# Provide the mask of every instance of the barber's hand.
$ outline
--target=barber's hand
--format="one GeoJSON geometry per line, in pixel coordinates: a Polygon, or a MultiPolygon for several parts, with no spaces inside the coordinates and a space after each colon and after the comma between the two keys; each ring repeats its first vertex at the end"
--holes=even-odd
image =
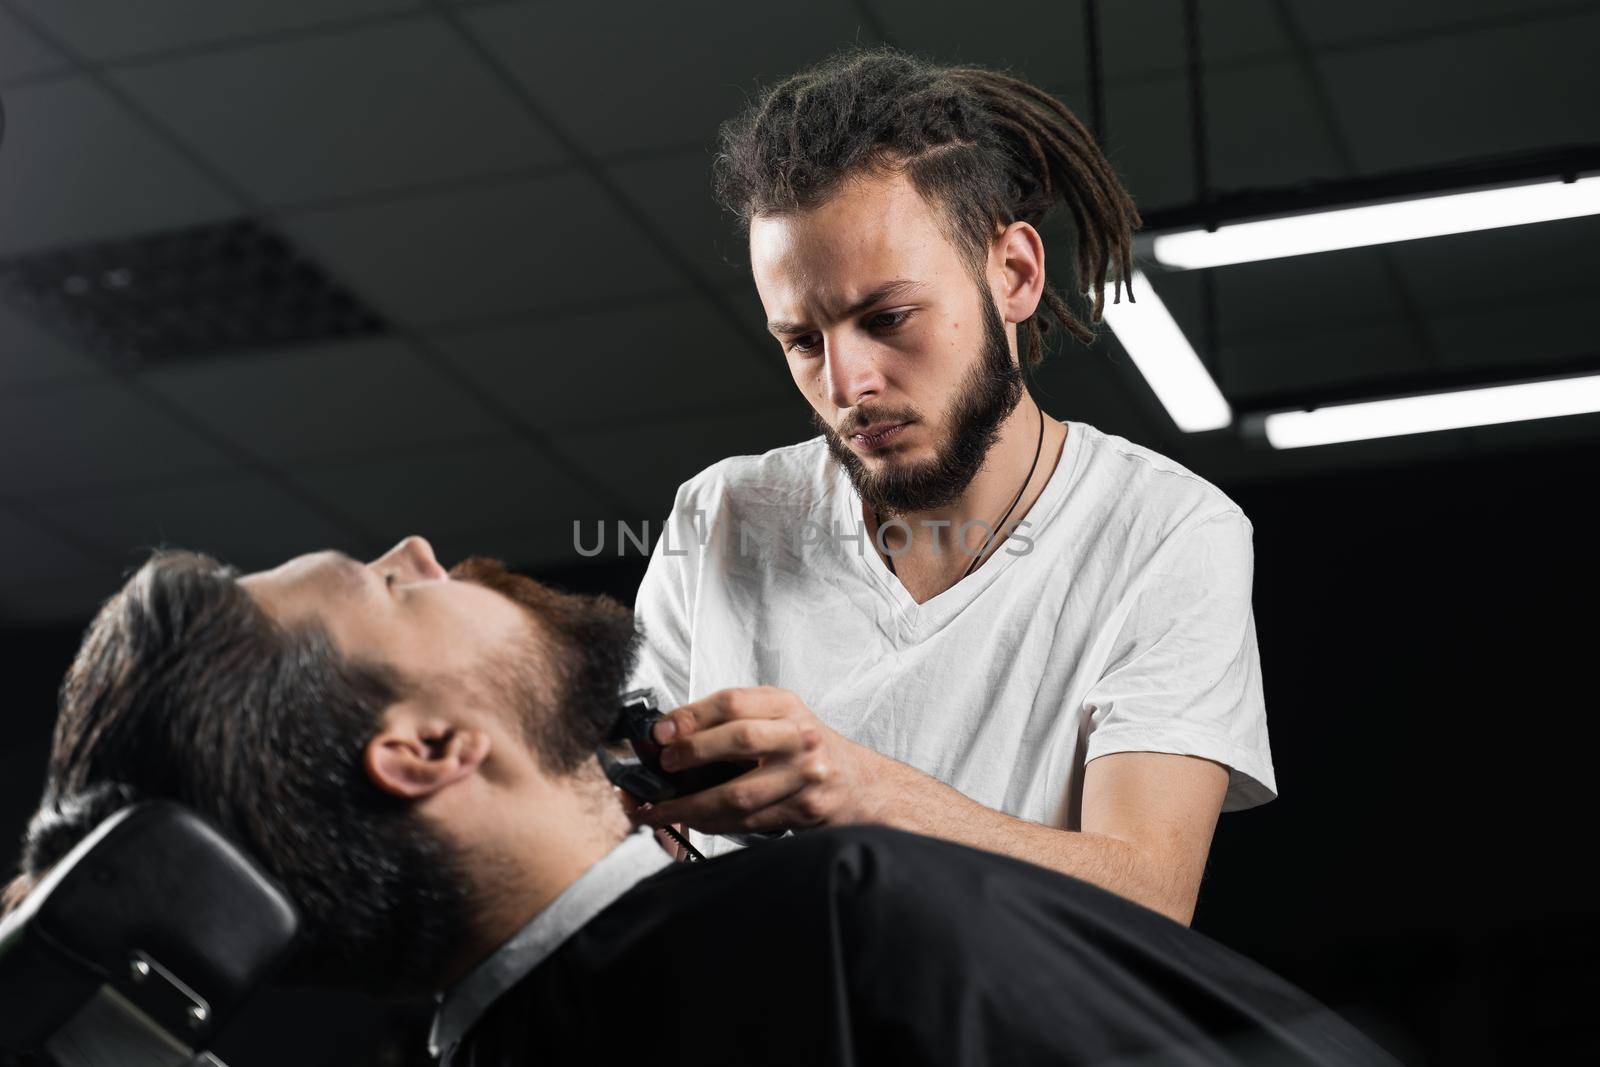
{"type": "Polygon", "coordinates": [[[640,812],[641,819],[652,826],[679,822],[705,833],[757,832],[874,821],[872,768],[885,757],[847,740],[821,722],[796,694],[783,689],[765,687],[725,689],[675,709],[653,727],[653,738],[663,746],[662,767],[670,772],[728,760],[756,761],[757,767],[722,785],[656,804],[640,812]]]}
{"type": "MultiPolygon", "coordinates": [[[[628,818],[631,825],[636,826],[648,823],[644,816],[650,809],[650,805],[640,802],[630,794],[618,787],[613,787],[613,793],[628,818]]],[[[683,861],[686,857],[686,853],[682,846],[675,840],[660,825],[652,825],[653,834],[660,846],[675,861],[683,861]]],[[[684,829],[680,824],[672,828],[681,834],[684,829]]]]}

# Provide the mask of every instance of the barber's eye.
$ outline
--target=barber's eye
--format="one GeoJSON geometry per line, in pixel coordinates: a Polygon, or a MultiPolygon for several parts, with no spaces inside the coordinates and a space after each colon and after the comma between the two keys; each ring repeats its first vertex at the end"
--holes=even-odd
{"type": "Polygon", "coordinates": [[[392,572],[385,575],[386,587],[387,589],[392,590],[395,580],[395,576],[392,572]]]}
{"type": "MultiPolygon", "coordinates": [[[[867,324],[870,329],[880,332],[886,332],[898,329],[913,315],[916,309],[905,309],[896,311],[878,313],[868,318],[867,324]]],[[[802,354],[813,351],[816,345],[816,334],[806,334],[788,343],[785,348],[791,352],[802,354]]]]}

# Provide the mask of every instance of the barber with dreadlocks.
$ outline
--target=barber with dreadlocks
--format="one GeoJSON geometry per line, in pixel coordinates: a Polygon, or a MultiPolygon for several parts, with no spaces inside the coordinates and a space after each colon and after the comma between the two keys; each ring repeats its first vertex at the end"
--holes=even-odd
{"type": "MultiPolygon", "coordinates": [[[[1087,323],[1098,322],[1107,285],[1128,279],[1136,208],[1092,138],[1059,100],[1024,81],[981,68],[936,66],[887,49],[845,53],[775,85],[723,129],[714,174],[719,200],[741,221],[768,326],[821,436],[803,443],[717,463],[682,485],[636,600],[646,647],[632,683],[653,687],[671,716],[656,728],[669,770],[734,758],[759,764],[733,782],[644,811],[644,821],[714,834],[870,823],[909,830],[1019,858],[1090,882],[1188,924],[1219,812],[1256,806],[1276,796],[1252,608],[1252,523],[1223,492],[1170,459],[1086,423],[1047,416],[1025,386],[1022,368],[1039,364],[1048,320],[1085,345],[1094,335],[1049,283],[1093,295],[1087,323]],[[1050,273],[1038,224],[1062,204],[1076,226],[1076,261],[1050,273]]],[[[702,851],[733,847],[695,833],[702,851]]]]}

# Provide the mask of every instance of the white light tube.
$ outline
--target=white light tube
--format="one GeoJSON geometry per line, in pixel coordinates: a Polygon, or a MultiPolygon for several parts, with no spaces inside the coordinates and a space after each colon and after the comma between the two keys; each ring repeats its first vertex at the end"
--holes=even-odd
{"type": "Polygon", "coordinates": [[[1121,303],[1112,303],[1109,294],[1102,310],[1104,318],[1178,428],[1189,433],[1225,428],[1232,422],[1232,411],[1213,379],[1141,271],[1134,271],[1132,279],[1138,302],[1129,302],[1125,295],[1121,303]]]}
{"type": "Polygon", "coordinates": [[[1264,417],[1265,436],[1274,448],[1285,449],[1555,417],[1600,411],[1600,375],[1476,388],[1452,392],[1322,407],[1311,411],[1282,412],[1264,417]]]}
{"type": "Polygon", "coordinates": [[[1221,225],[1214,233],[1198,230],[1159,235],[1152,239],[1151,255],[1166,266],[1181,269],[1206,268],[1488,229],[1600,214],[1600,177],[1593,176],[1568,183],[1557,181],[1452,194],[1398,202],[1342,208],[1280,218],[1221,225]]]}

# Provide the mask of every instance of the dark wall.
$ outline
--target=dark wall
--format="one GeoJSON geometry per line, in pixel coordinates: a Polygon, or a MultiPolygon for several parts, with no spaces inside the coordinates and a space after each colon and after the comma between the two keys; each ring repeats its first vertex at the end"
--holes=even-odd
{"type": "Polygon", "coordinates": [[[1257,528],[1256,612],[1280,798],[1264,808],[1222,819],[1196,926],[1295,979],[1359,1019],[1416,1063],[1449,1064],[1567,1062],[1594,1043],[1579,997],[1599,945],[1593,884],[1578,875],[1585,861],[1596,711],[1594,610],[1600,578],[1592,516],[1600,449],[1499,456],[1448,466],[1379,472],[1232,491],[1257,528]]]}
{"type": "Polygon", "coordinates": [[[76,649],[82,628],[74,626],[48,630],[18,632],[0,629],[0,677],[4,677],[3,726],[0,730],[0,878],[8,878],[27,818],[38,803],[56,700],[55,690],[76,649]]]}
{"type": "MultiPolygon", "coordinates": [[[[1223,817],[1195,926],[1300,983],[1417,1065],[1569,1061],[1590,1044],[1586,1008],[1577,999],[1597,950],[1595,894],[1586,876],[1590,774],[1596,709],[1594,604],[1600,588],[1592,510],[1600,448],[1520,453],[1462,463],[1227,488],[1256,528],[1256,613],[1280,797],[1262,809],[1223,817]]],[[[414,1012],[379,1013],[368,1004],[283,993],[262,1002],[220,1051],[236,1067],[288,1062],[400,1064],[422,1035],[414,1012]]],[[[10,716],[0,740],[0,832],[13,842],[37,795],[53,692],[79,636],[71,629],[6,637],[3,652],[10,716]]],[[[643,560],[628,560],[546,576],[570,588],[611,592],[630,602],[643,560]]]]}

